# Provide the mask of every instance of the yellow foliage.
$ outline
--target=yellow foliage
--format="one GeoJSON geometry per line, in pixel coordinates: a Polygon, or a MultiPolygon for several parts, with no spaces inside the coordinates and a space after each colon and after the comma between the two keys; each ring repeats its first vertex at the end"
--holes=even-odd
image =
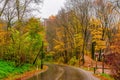
{"type": "Polygon", "coordinates": [[[120,55],[120,30],[118,28],[118,33],[116,33],[113,39],[113,42],[111,42],[111,46],[110,47],[111,51],[115,53],[119,53],[120,55]]]}
{"type": "Polygon", "coordinates": [[[0,46],[7,44],[9,41],[9,39],[8,39],[10,36],[9,37],[10,33],[11,32],[5,31],[0,31],[0,46]]]}
{"type": "Polygon", "coordinates": [[[6,24],[5,23],[0,21],[0,31],[4,31],[4,27],[6,27],[6,24]]]}
{"type": "Polygon", "coordinates": [[[60,51],[64,51],[65,50],[64,45],[64,43],[56,40],[54,40],[56,44],[57,45],[53,48],[56,50],[60,51]]]}
{"type": "Polygon", "coordinates": [[[103,29],[101,26],[101,24],[100,20],[93,18],[91,18],[90,23],[90,29],[92,37],[92,42],[96,42],[95,50],[105,49],[106,47],[106,41],[102,39],[102,37],[103,31],[102,33],[103,29]]]}
{"type": "Polygon", "coordinates": [[[97,19],[93,18],[91,18],[90,23],[91,24],[96,26],[100,26],[101,25],[101,21],[97,19]]]}

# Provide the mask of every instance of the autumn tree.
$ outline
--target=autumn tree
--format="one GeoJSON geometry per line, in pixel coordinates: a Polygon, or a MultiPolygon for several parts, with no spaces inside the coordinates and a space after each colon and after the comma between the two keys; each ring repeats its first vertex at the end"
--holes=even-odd
{"type": "Polygon", "coordinates": [[[92,59],[94,59],[95,54],[94,53],[95,52],[99,52],[98,56],[99,55],[98,61],[99,60],[100,62],[101,58],[101,53],[104,52],[104,51],[106,47],[106,42],[107,41],[103,40],[102,35],[103,28],[102,27],[100,20],[94,19],[92,18],[90,22],[90,28],[92,39],[92,59]],[[93,48],[93,46],[94,46],[94,47],[93,48]],[[94,49],[94,52],[93,51],[94,49]]]}
{"type": "Polygon", "coordinates": [[[64,63],[67,63],[70,58],[69,56],[71,55],[69,54],[71,51],[71,44],[70,46],[71,40],[70,42],[71,38],[70,35],[72,34],[68,34],[71,32],[69,32],[68,19],[68,15],[63,8],[59,13],[57,17],[57,19],[58,31],[56,40],[63,44],[62,47],[63,52],[62,56],[63,54],[64,63]],[[59,36],[59,37],[58,38],[58,36],[59,36]]]}
{"type": "Polygon", "coordinates": [[[39,51],[40,48],[42,44],[42,41],[44,41],[45,33],[42,31],[44,31],[43,27],[40,22],[39,18],[37,19],[33,17],[34,18],[30,18],[26,23],[26,25],[24,29],[22,30],[24,30],[23,34],[24,33],[23,35],[24,39],[22,39],[24,44],[25,42],[26,44],[25,48],[23,48],[25,52],[26,50],[26,52],[28,56],[25,57],[28,57],[27,60],[28,61],[31,63],[32,63],[36,56],[39,51]],[[30,46],[32,47],[29,47],[30,46]]]}
{"type": "Polygon", "coordinates": [[[49,44],[48,47],[48,51],[53,51],[54,50],[55,42],[54,44],[54,39],[56,39],[56,33],[57,31],[56,30],[58,26],[57,27],[56,20],[56,16],[52,16],[54,15],[51,16],[47,19],[44,20],[44,24],[46,33],[46,38],[49,44]]]}
{"type": "Polygon", "coordinates": [[[119,17],[116,11],[117,7],[116,9],[114,2],[113,4],[114,0],[113,1],[105,0],[95,0],[93,4],[94,6],[96,17],[100,20],[102,27],[102,31],[103,29],[102,34],[102,39],[107,39],[107,47],[109,47],[108,44],[109,46],[112,39],[113,32],[111,31],[113,31],[113,27],[114,29],[115,27],[114,23],[115,25],[117,21],[118,23],[117,17],[119,17]]]}
{"type": "Polygon", "coordinates": [[[81,26],[82,35],[83,39],[82,50],[81,54],[82,52],[82,63],[84,64],[85,63],[84,58],[85,51],[87,48],[88,43],[89,41],[88,42],[89,38],[89,29],[88,31],[90,17],[89,16],[89,12],[91,4],[91,1],[89,0],[79,1],[81,0],[77,0],[71,1],[73,0],[68,0],[68,8],[67,6],[68,10],[72,10],[76,12],[75,13],[77,17],[77,19],[78,19],[81,26]]]}

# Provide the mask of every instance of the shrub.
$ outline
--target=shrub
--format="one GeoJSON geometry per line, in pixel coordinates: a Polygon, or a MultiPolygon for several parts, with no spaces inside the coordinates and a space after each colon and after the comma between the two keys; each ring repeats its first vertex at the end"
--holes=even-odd
{"type": "Polygon", "coordinates": [[[69,60],[68,64],[73,65],[75,65],[78,61],[75,56],[73,57],[69,60]]]}
{"type": "Polygon", "coordinates": [[[116,53],[111,53],[113,54],[108,54],[110,55],[106,56],[106,61],[110,66],[112,70],[113,76],[115,79],[116,80],[120,80],[120,54],[116,53]]]}

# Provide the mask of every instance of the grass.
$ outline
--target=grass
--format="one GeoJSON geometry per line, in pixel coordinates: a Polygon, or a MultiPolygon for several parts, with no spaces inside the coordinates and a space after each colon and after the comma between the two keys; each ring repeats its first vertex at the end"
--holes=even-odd
{"type": "Polygon", "coordinates": [[[114,80],[114,78],[113,78],[108,74],[103,73],[99,75],[102,76],[108,79],[109,80],[114,80]]]}
{"type": "Polygon", "coordinates": [[[0,80],[7,77],[11,75],[21,74],[25,72],[30,70],[31,68],[29,67],[33,66],[29,64],[25,64],[19,67],[15,67],[14,62],[6,61],[0,60],[0,80]]]}

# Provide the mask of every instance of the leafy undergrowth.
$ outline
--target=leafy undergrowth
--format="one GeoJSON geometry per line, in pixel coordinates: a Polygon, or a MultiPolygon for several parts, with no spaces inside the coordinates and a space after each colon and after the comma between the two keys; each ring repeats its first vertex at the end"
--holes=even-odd
{"type": "Polygon", "coordinates": [[[11,75],[21,74],[25,72],[30,70],[31,68],[29,67],[33,66],[29,64],[25,64],[19,67],[15,67],[14,62],[4,61],[0,60],[0,80],[7,77],[11,75]]]}

